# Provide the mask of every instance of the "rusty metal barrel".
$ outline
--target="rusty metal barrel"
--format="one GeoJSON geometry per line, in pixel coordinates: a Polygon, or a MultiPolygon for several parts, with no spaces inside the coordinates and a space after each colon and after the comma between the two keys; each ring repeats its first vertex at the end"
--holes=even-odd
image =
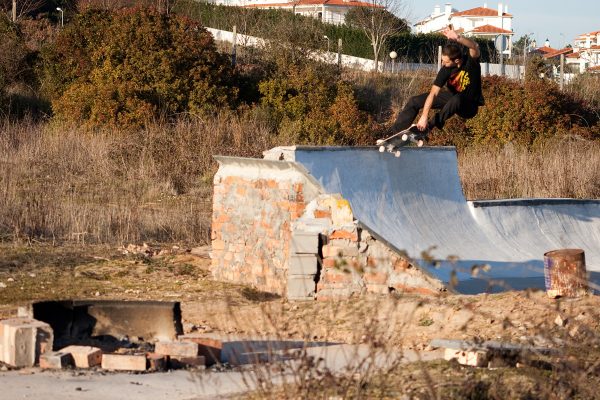
{"type": "Polygon", "coordinates": [[[589,293],[584,251],[580,249],[560,249],[547,252],[544,255],[544,267],[545,283],[547,294],[550,298],[565,297],[578,297],[586,295],[589,293]]]}

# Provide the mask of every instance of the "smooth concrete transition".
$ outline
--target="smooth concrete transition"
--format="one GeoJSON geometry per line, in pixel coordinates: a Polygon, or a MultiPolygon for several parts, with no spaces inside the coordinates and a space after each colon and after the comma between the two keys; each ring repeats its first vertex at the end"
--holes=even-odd
{"type": "Polygon", "coordinates": [[[273,148],[269,153],[280,152],[285,159],[301,164],[330,193],[341,193],[351,204],[355,217],[367,228],[396,249],[405,251],[423,268],[446,283],[450,283],[452,270],[457,271],[458,285],[453,289],[463,293],[495,292],[513,289],[544,288],[543,267],[543,254],[548,251],[563,248],[582,248],[585,252],[591,282],[600,283],[600,200],[534,199],[467,202],[464,196],[459,178],[456,153],[454,147],[418,148],[404,148],[399,159],[388,153],[379,153],[376,148],[338,147],[273,148]],[[473,277],[472,267],[488,264],[492,268],[473,277]],[[440,263],[437,267],[432,265],[429,255],[440,263]]]}

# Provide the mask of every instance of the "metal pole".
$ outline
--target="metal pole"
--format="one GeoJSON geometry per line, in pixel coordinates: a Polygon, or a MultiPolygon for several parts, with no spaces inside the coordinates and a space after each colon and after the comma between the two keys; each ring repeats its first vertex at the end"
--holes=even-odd
{"type": "Polygon", "coordinates": [[[561,54],[560,57],[560,90],[562,91],[564,88],[564,70],[565,58],[564,54],[561,54]]]}
{"type": "Polygon", "coordinates": [[[500,75],[503,76],[505,75],[504,56],[504,35],[500,35],[500,43],[499,48],[500,48],[499,52],[500,58],[500,75]]]}
{"type": "Polygon", "coordinates": [[[338,40],[337,58],[338,68],[341,69],[342,61],[342,57],[341,53],[342,49],[342,40],[340,37],[338,40]]]}
{"type": "Polygon", "coordinates": [[[441,69],[442,65],[442,46],[439,46],[438,49],[438,72],[441,69]]]}
{"type": "Polygon", "coordinates": [[[233,27],[233,35],[232,54],[232,66],[236,67],[235,66],[236,64],[236,60],[237,40],[237,27],[235,24],[233,27]]]}
{"type": "Polygon", "coordinates": [[[528,39],[526,35],[525,37],[524,56],[524,62],[523,67],[524,65],[523,72],[523,80],[527,79],[526,78],[527,62],[527,53],[528,49],[527,40],[528,39]]]}

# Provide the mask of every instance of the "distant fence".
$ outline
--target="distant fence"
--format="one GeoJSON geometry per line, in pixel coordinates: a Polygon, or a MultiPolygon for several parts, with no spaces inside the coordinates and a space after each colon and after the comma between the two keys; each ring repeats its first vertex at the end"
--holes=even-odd
{"type": "MultiPolygon", "coordinates": [[[[312,58],[327,63],[333,64],[338,63],[344,67],[363,70],[364,71],[372,71],[376,68],[374,60],[356,57],[332,52],[316,51],[312,54],[312,58]]],[[[411,63],[385,61],[379,63],[379,71],[384,72],[423,71],[430,71],[434,73],[438,70],[437,64],[411,63]]],[[[238,46],[263,47],[267,42],[265,39],[241,34],[236,34],[235,39],[238,46]]],[[[504,75],[511,79],[523,79],[525,71],[524,66],[510,65],[504,65],[504,75]]],[[[206,28],[214,37],[218,41],[233,43],[234,39],[234,32],[220,30],[212,28],[206,28]]],[[[481,63],[482,71],[482,76],[501,75],[501,64],[481,63]]]]}

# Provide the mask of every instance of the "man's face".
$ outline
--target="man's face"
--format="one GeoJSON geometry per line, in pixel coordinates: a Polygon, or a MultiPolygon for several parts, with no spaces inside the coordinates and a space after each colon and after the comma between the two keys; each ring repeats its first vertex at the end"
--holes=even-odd
{"type": "Polygon", "coordinates": [[[442,56],[442,66],[447,68],[456,67],[458,66],[460,61],[459,59],[451,60],[449,56],[443,55],[442,56]]]}

